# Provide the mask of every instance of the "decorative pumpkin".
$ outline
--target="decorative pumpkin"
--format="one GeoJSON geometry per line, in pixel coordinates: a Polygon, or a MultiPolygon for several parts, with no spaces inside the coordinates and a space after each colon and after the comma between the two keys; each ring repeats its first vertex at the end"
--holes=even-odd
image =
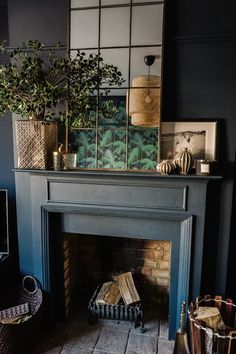
{"type": "Polygon", "coordinates": [[[180,174],[187,175],[191,168],[193,163],[193,159],[192,155],[188,150],[187,148],[184,148],[183,151],[182,151],[176,155],[175,160],[175,162],[178,168],[179,168],[180,174]]]}
{"type": "Polygon", "coordinates": [[[174,165],[168,160],[163,160],[162,162],[158,164],[156,168],[158,173],[162,174],[163,175],[167,175],[171,173],[174,169],[174,165]]]}

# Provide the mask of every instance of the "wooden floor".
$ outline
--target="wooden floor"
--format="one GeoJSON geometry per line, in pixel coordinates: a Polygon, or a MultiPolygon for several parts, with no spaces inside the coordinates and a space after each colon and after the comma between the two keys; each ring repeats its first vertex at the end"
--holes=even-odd
{"type": "Polygon", "coordinates": [[[145,323],[146,332],[142,335],[138,329],[135,329],[133,323],[125,321],[99,320],[96,324],[88,325],[86,318],[76,315],[65,323],[59,324],[50,332],[43,336],[39,347],[32,354],[82,354],[169,354],[173,353],[174,342],[167,340],[168,327],[165,319],[158,319],[152,310],[147,315],[147,319],[145,323]]]}

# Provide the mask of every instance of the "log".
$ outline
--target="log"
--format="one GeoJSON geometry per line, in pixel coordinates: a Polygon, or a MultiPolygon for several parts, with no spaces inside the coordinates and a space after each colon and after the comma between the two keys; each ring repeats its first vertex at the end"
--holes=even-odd
{"type": "Polygon", "coordinates": [[[218,307],[200,307],[200,305],[198,309],[195,313],[196,317],[196,319],[201,321],[202,323],[208,327],[212,328],[213,330],[224,329],[225,329],[225,326],[220,313],[218,307]]]}
{"type": "Polygon", "coordinates": [[[117,285],[114,282],[110,281],[112,282],[107,282],[103,284],[97,296],[96,301],[95,299],[96,304],[111,304],[115,305],[118,304],[121,298],[121,294],[119,289],[117,285]]]}
{"type": "Polygon", "coordinates": [[[116,281],[120,291],[122,297],[125,304],[128,305],[134,304],[140,302],[140,298],[134,283],[133,278],[131,272],[127,272],[120,275],[116,276],[116,281]]]}

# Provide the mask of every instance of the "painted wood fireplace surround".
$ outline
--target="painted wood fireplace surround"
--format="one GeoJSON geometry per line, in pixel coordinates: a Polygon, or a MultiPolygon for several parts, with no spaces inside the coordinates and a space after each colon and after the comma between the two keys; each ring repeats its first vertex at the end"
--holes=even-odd
{"type": "Polygon", "coordinates": [[[122,237],[156,240],[167,240],[171,242],[171,259],[169,309],[169,337],[173,338],[179,323],[181,301],[200,295],[202,278],[202,265],[204,246],[204,232],[206,225],[206,206],[209,182],[214,183],[220,177],[188,176],[159,176],[155,173],[95,171],[76,171],[68,172],[15,170],[17,201],[17,213],[20,267],[21,273],[34,275],[41,283],[44,290],[51,300],[51,306],[57,307],[60,302],[58,298],[59,294],[55,289],[58,285],[59,274],[55,275],[55,264],[62,251],[58,248],[64,232],[92,235],[122,237]]]}

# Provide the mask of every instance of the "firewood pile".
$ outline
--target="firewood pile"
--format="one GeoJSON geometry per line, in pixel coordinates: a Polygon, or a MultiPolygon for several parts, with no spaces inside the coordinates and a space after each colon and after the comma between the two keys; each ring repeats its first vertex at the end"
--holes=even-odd
{"type": "Polygon", "coordinates": [[[202,298],[197,298],[195,302],[190,304],[188,312],[192,354],[236,354],[236,306],[231,299],[223,300],[221,296],[216,296],[213,298],[209,295],[202,298]]]}
{"type": "Polygon", "coordinates": [[[127,272],[117,276],[113,276],[113,281],[103,283],[101,288],[97,296],[96,301],[97,304],[110,304],[117,305],[122,299],[125,305],[131,305],[136,304],[140,302],[140,298],[134,283],[132,274],[131,272],[127,272]]]}
{"type": "Polygon", "coordinates": [[[113,277],[113,280],[104,283],[98,286],[93,295],[89,301],[88,307],[89,315],[89,320],[91,324],[97,319],[101,318],[105,319],[130,321],[134,322],[134,328],[140,327],[140,331],[143,333],[145,331],[144,324],[144,305],[142,300],[139,295],[134,283],[133,277],[131,272],[126,272],[113,277]]]}

